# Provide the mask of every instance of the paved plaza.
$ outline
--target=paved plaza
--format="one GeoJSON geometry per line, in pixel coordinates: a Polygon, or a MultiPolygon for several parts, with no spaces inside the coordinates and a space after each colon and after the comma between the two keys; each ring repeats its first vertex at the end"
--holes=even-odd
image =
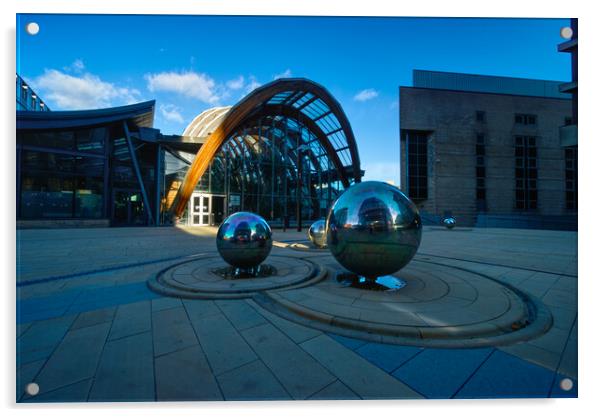
{"type": "Polygon", "coordinates": [[[248,280],[223,280],[210,272],[222,264],[215,248],[215,228],[120,228],[17,231],[17,402],[94,401],[272,400],[555,397],[577,396],[577,234],[573,232],[507,229],[447,229],[425,226],[421,245],[413,261],[396,274],[407,282],[405,289],[390,293],[365,291],[340,285],[333,274],[339,267],[328,251],[311,248],[304,233],[274,231],[274,248],[266,261],[278,271],[275,276],[248,280]],[[24,389],[31,382],[38,383],[40,394],[31,397],[24,389]],[[560,382],[568,377],[573,383],[569,390],[561,389],[560,382]]]}

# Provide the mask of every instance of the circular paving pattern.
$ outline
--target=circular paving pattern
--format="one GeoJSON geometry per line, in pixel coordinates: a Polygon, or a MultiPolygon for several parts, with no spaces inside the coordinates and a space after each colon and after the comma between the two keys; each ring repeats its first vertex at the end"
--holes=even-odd
{"type": "Polygon", "coordinates": [[[231,279],[227,279],[215,272],[227,266],[221,257],[217,256],[206,257],[201,259],[188,260],[169,267],[159,272],[148,281],[148,285],[153,291],[170,296],[186,298],[239,298],[248,297],[259,291],[287,288],[302,285],[307,285],[325,278],[326,271],[309,260],[279,255],[271,255],[266,261],[275,271],[274,275],[263,277],[231,279]]]}
{"type": "Polygon", "coordinates": [[[490,346],[526,340],[547,332],[552,321],[549,311],[539,302],[511,287],[480,274],[455,267],[416,260],[395,275],[405,280],[407,285],[396,292],[377,292],[342,286],[334,277],[340,268],[332,259],[323,259],[330,270],[327,278],[312,286],[288,290],[270,291],[254,298],[264,307],[290,320],[322,330],[358,338],[381,342],[410,345],[451,347],[490,346]]]}

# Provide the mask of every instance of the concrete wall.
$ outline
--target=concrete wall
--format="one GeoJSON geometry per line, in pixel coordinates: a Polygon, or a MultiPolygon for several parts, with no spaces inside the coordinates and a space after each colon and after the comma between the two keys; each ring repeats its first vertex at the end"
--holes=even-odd
{"type": "MultiPolygon", "coordinates": [[[[571,101],[561,99],[441,90],[406,87],[400,87],[400,130],[429,130],[428,151],[429,199],[419,205],[423,209],[440,217],[450,210],[460,225],[471,226],[475,224],[477,212],[476,201],[476,134],[485,134],[486,200],[487,214],[521,214],[520,210],[515,209],[515,135],[537,136],[538,170],[538,209],[531,214],[553,216],[575,214],[565,210],[565,195],[564,148],[560,147],[559,128],[571,114],[571,101]],[[515,124],[515,113],[537,114],[537,123],[534,127],[515,124]],[[477,122],[476,111],[485,111],[485,122],[477,122]]],[[[406,191],[406,157],[401,155],[401,178],[402,190],[406,191]]],[[[401,149],[403,155],[406,143],[401,135],[401,149]]]]}

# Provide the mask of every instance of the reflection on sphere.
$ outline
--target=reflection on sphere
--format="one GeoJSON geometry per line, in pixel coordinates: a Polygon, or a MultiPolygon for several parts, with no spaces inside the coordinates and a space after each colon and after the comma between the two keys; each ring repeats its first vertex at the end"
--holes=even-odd
{"type": "Polygon", "coordinates": [[[270,227],[262,217],[253,213],[247,212],[237,212],[227,217],[219,227],[216,238],[216,243],[218,251],[222,258],[229,264],[238,268],[253,268],[257,266],[266,259],[270,252],[272,247],[272,235],[270,227]]]}
{"type": "Polygon", "coordinates": [[[327,244],[332,254],[343,267],[359,275],[373,279],[377,277],[394,273],[408,264],[415,254],[420,244],[422,231],[421,221],[417,208],[409,198],[396,187],[382,182],[368,181],[354,185],[342,193],[332,206],[327,221],[327,244]]]}

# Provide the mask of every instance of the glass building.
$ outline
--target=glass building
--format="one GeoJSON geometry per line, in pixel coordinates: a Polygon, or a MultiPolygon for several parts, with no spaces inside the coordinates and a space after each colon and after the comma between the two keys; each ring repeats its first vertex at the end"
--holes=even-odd
{"type": "Polygon", "coordinates": [[[356,144],[350,125],[339,104],[322,86],[306,79],[281,79],[256,89],[234,106],[209,109],[195,118],[181,135],[164,135],[153,127],[154,101],[115,108],[85,111],[17,112],[17,218],[24,225],[96,224],[117,226],[128,225],[156,225],[177,223],[200,226],[220,224],[226,215],[239,211],[250,211],[260,214],[274,226],[297,227],[326,216],[329,207],[339,193],[362,176],[356,144]]]}
{"type": "Polygon", "coordinates": [[[27,83],[17,74],[16,77],[16,107],[17,111],[51,111],[48,107],[39,97],[27,83]]]}
{"type": "Polygon", "coordinates": [[[89,220],[85,224],[124,225],[151,225],[156,217],[153,213],[158,208],[157,199],[160,195],[158,186],[161,182],[161,172],[157,170],[162,158],[158,144],[140,140],[139,133],[140,128],[153,126],[154,101],[134,105],[100,110],[47,112],[17,111],[17,220],[34,221],[53,220],[48,225],[68,224],[67,220],[89,220]]]}

